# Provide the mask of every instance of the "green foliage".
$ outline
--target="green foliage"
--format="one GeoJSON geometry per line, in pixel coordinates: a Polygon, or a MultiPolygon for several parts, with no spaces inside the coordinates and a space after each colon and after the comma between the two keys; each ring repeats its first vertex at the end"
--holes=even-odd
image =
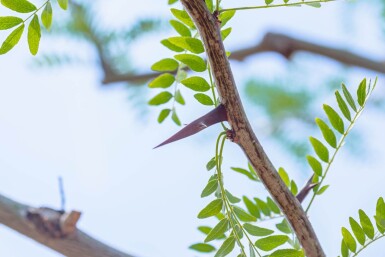
{"type": "Polygon", "coordinates": [[[374,215],[374,219],[377,226],[378,232],[374,231],[376,230],[368,215],[362,210],[358,210],[359,218],[359,222],[350,216],[349,220],[350,228],[352,232],[350,232],[348,228],[342,227],[341,231],[342,235],[341,252],[342,257],[356,256],[370,244],[385,236],[385,205],[384,200],[381,196],[377,202],[376,211],[376,215],[374,215]]]}
{"type": "MultiPolygon", "coordinates": [[[[5,54],[14,48],[18,43],[24,31],[25,26],[27,21],[31,18],[31,20],[28,26],[28,32],[27,39],[29,47],[30,52],[32,55],[36,55],[39,49],[41,34],[41,27],[38,15],[37,14],[38,11],[43,10],[41,16],[42,22],[44,26],[47,30],[50,29],[52,22],[52,7],[50,1],[46,1],[43,5],[38,8],[32,3],[26,0],[1,0],[0,3],[5,7],[11,10],[22,14],[27,13],[31,14],[24,20],[21,18],[14,16],[10,16],[0,17],[0,30],[7,30],[13,28],[18,25],[21,25],[15,29],[7,36],[0,49],[0,55],[5,54]]],[[[68,0],[59,0],[59,5],[64,9],[67,9],[68,4],[68,0]],[[67,8],[63,8],[64,6],[67,8]]]]}

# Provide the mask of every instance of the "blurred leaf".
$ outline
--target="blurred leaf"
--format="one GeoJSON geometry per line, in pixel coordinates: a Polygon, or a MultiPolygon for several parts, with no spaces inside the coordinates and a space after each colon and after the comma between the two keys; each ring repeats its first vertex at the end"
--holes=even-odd
{"type": "Polygon", "coordinates": [[[172,94],[166,91],[162,92],[153,97],[148,103],[150,105],[159,105],[167,103],[173,96],[172,94]]]}
{"type": "Polygon", "coordinates": [[[151,66],[151,69],[154,71],[164,72],[165,71],[173,71],[177,69],[179,65],[178,62],[173,59],[169,58],[165,58],[155,63],[151,66]]]}
{"type": "Polygon", "coordinates": [[[4,17],[0,17],[0,30],[6,30],[14,27],[22,23],[24,21],[21,18],[17,17],[10,16],[6,16],[4,17]]]}
{"type": "Polygon", "coordinates": [[[366,91],[366,79],[363,79],[360,84],[357,91],[357,96],[358,102],[360,106],[363,106],[365,102],[367,94],[366,91]]]}
{"type": "Polygon", "coordinates": [[[251,215],[241,208],[236,206],[233,206],[233,210],[235,214],[241,221],[245,222],[249,222],[256,221],[256,217],[255,217],[251,215]]]}
{"type": "Polygon", "coordinates": [[[224,233],[228,230],[229,226],[229,221],[226,219],[228,218],[224,218],[213,228],[207,236],[204,241],[206,243],[219,238],[223,236],[224,233]]]}
{"type": "Polygon", "coordinates": [[[51,2],[47,2],[47,3],[41,15],[41,19],[44,26],[48,31],[51,28],[53,15],[52,13],[52,9],[51,2]]]}
{"type": "Polygon", "coordinates": [[[196,76],[192,76],[192,77],[182,80],[181,83],[187,87],[195,91],[202,92],[208,91],[210,89],[210,85],[208,83],[204,78],[196,76]]]}
{"type": "Polygon", "coordinates": [[[199,54],[204,52],[204,48],[202,42],[198,39],[190,37],[171,37],[167,39],[169,42],[178,47],[189,51],[196,54],[199,54]]]}
{"type": "Polygon", "coordinates": [[[338,105],[341,111],[347,120],[351,121],[351,115],[348,107],[346,103],[339,92],[340,91],[336,91],[335,94],[338,105]]]}
{"type": "Polygon", "coordinates": [[[171,11],[174,16],[179,20],[186,25],[191,28],[194,28],[194,24],[187,12],[183,10],[179,10],[174,8],[171,8],[171,11]]]}
{"type": "Polygon", "coordinates": [[[212,252],[216,250],[215,247],[212,246],[208,244],[200,243],[196,243],[198,244],[191,245],[189,248],[196,251],[205,253],[209,253],[212,252]]]}
{"type": "Polygon", "coordinates": [[[264,251],[270,251],[287,242],[290,239],[285,235],[272,235],[274,236],[269,236],[258,240],[255,242],[255,246],[264,251]]]}
{"type": "Polygon", "coordinates": [[[0,49],[0,55],[4,54],[10,51],[19,41],[23,33],[25,26],[26,25],[22,24],[14,30],[11,33],[5,40],[2,44],[2,45],[0,49]]]}
{"type": "Polygon", "coordinates": [[[357,107],[356,109],[355,101],[354,101],[352,96],[346,87],[345,84],[342,84],[343,93],[345,97],[345,98],[351,107],[356,113],[357,111],[357,107]]]}
{"type": "Polygon", "coordinates": [[[158,117],[158,123],[162,123],[169,115],[171,111],[170,109],[163,109],[160,113],[158,117]]]}
{"type": "Polygon", "coordinates": [[[151,88],[167,88],[171,86],[175,81],[175,80],[174,76],[168,73],[163,73],[150,82],[148,85],[151,88]]]}
{"type": "Polygon", "coordinates": [[[258,219],[261,218],[260,212],[258,206],[251,201],[250,199],[245,196],[243,196],[243,200],[246,206],[246,207],[250,214],[251,214],[258,219]]]}
{"type": "Polygon", "coordinates": [[[229,254],[234,249],[235,245],[235,238],[236,237],[232,236],[228,238],[227,238],[218,250],[214,257],[223,257],[229,254]]]}
{"type": "Polygon", "coordinates": [[[198,218],[201,219],[207,218],[215,215],[220,212],[223,206],[223,202],[222,199],[216,199],[211,202],[203,209],[202,209],[198,215],[198,218]]]}
{"type": "Polygon", "coordinates": [[[224,27],[227,23],[229,21],[232,19],[236,12],[235,10],[229,10],[231,11],[227,11],[220,13],[219,17],[218,17],[221,22],[221,27],[224,27]]]}
{"type": "Polygon", "coordinates": [[[176,31],[176,32],[182,36],[191,37],[191,33],[189,28],[188,28],[182,23],[176,20],[171,20],[169,21],[171,25],[176,31]]]}
{"type": "Polygon", "coordinates": [[[21,13],[29,13],[37,10],[36,6],[34,5],[30,2],[26,0],[1,0],[1,4],[6,7],[14,11],[21,13]]]}
{"type": "Polygon", "coordinates": [[[302,251],[301,250],[291,249],[280,249],[273,252],[273,253],[268,256],[270,257],[304,257],[304,255],[302,251]]]}
{"type": "Polygon", "coordinates": [[[59,5],[63,10],[67,10],[68,8],[68,0],[57,0],[59,5]]]}
{"type": "Polygon", "coordinates": [[[40,42],[41,35],[40,26],[39,20],[37,15],[35,14],[32,20],[29,25],[28,30],[28,43],[30,51],[32,55],[36,55],[38,51],[40,42]]]}
{"type": "Polygon", "coordinates": [[[243,227],[250,235],[257,236],[261,237],[270,235],[274,233],[274,231],[269,229],[264,228],[253,225],[249,223],[245,223],[243,226],[243,227]]]}
{"type": "Polygon", "coordinates": [[[196,55],[192,54],[177,54],[179,55],[175,55],[175,59],[176,59],[181,62],[188,66],[191,70],[198,72],[202,72],[206,70],[206,64],[204,60],[200,57],[196,55]]]}
{"type": "Polygon", "coordinates": [[[175,93],[174,97],[176,102],[177,102],[182,105],[185,105],[185,101],[181,93],[180,92],[179,88],[175,93]]]}

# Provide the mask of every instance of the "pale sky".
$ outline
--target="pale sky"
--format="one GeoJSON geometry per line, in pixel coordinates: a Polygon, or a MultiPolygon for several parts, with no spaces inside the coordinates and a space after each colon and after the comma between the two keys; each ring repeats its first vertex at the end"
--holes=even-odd
{"type": "MultiPolygon", "coordinates": [[[[170,121],[160,126],[156,121],[158,109],[149,107],[145,116],[129,100],[129,93],[123,85],[101,87],[99,70],[94,66],[67,66],[51,69],[31,69],[32,58],[25,43],[26,39],[22,37],[22,42],[10,53],[0,58],[0,193],[30,205],[59,207],[57,177],[61,175],[64,179],[68,209],[76,209],[83,212],[79,227],[97,238],[120,249],[141,257],[161,257],[198,256],[187,247],[205,238],[195,228],[200,225],[213,224],[213,220],[203,221],[196,218],[198,211],[210,201],[199,197],[209,175],[205,170],[205,164],[213,156],[215,138],[221,127],[212,127],[198,135],[177,143],[155,150],[151,149],[178,129],[170,121]]],[[[377,58],[385,57],[383,49],[383,36],[376,18],[380,11],[369,4],[349,5],[340,1],[324,5],[321,9],[307,7],[246,11],[237,13],[232,23],[233,32],[226,41],[229,49],[255,44],[266,31],[278,31],[368,54],[377,58]]],[[[310,217],[328,256],[338,256],[340,247],[340,227],[348,225],[349,216],[357,217],[357,211],[361,208],[373,215],[377,197],[385,196],[384,145],[384,128],[383,113],[370,108],[363,115],[356,128],[367,145],[361,150],[366,156],[351,156],[348,150],[339,155],[327,179],[330,189],[315,202],[310,217]]],[[[170,17],[166,1],[111,1],[95,1],[96,8],[107,24],[119,26],[130,25],[136,18],[149,16],[170,17]]],[[[0,227],[0,256],[21,257],[29,256],[54,257],[58,254],[4,227],[0,227]]],[[[246,60],[244,64],[234,64],[234,73],[239,86],[252,76],[264,75],[273,77],[285,70],[287,64],[279,55],[263,54],[246,60]]],[[[263,127],[257,125],[258,118],[249,118],[257,129],[256,133],[276,166],[284,166],[300,184],[308,177],[308,171],[296,171],[300,166],[270,139],[264,136],[263,127]]],[[[157,60],[170,54],[157,43],[166,33],[136,43],[132,55],[143,70],[157,60]]],[[[254,195],[256,191],[262,193],[263,189],[232,173],[227,169],[225,173],[225,184],[236,194],[254,195]]],[[[246,161],[239,148],[228,143],[225,150],[224,167],[246,166],[246,161]]],[[[74,48],[92,59],[94,54],[85,46],[61,41],[53,47],[43,33],[41,52],[62,47],[70,50],[74,48]]],[[[207,112],[210,108],[200,107],[188,96],[188,106],[180,109],[181,117],[185,123],[207,112]]],[[[308,70],[314,70],[314,78],[332,72],[338,65],[323,58],[308,70]]],[[[354,86],[365,76],[374,78],[377,74],[358,68],[348,79],[354,86]]],[[[381,256],[385,249],[383,240],[370,247],[359,256],[381,256]]],[[[380,96],[384,79],[380,75],[377,92],[380,96]]],[[[254,107],[245,101],[247,112],[255,114],[254,107]]],[[[249,5],[256,1],[236,1],[241,5],[249,5]]],[[[234,6],[228,1],[223,1],[225,6],[234,6]]],[[[333,91],[325,101],[332,101],[333,91]]],[[[0,42],[6,33],[0,32],[0,42]]],[[[242,86],[239,91],[244,95],[242,86]]]]}

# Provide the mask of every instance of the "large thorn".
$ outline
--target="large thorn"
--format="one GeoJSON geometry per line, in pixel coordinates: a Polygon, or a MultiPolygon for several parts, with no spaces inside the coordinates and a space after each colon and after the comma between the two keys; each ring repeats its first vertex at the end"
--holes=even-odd
{"type": "Polygon", "coordinates": [[[226,110],[222,104],[216,107],[216,108],[205,115],[197,119],[186,126],[178,132],[165,141],[154,148],[154,149],[159,147],[179,140],[190,136],[193,135],[210,126],[220,122],[227,121],[227,115],[226,110]]]}
{"type": "Polygon", "coordinates": [[[314,187],[318,185],[318,183],[312,183],[313,177],[314,175],[310,177],[310,178],[302,190],[298,193],[296,197],[299,202],[302,203],[303,201],[309,193],[314,187]]]}

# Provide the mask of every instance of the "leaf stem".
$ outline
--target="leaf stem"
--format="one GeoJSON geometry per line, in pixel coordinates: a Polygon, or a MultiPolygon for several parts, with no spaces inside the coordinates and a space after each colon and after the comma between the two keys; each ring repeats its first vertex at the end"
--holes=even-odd
{"type": "Polygon", "coordinates": [[[23,21],[23,24],[29,19],[33,16],[44,7],[46,6],[49,1],[50,3],[50,0],[47,0],[44,4],[37,9],[29,16],[23,21]]]}
{"type": "Polygon", "coordinates": [[[260,6],[253,6],[239,7],[223,9],[218,12],[220,13],[228,11],[248,10],[253,9],[261,9],[279,7],[300,6],[306,4],[311,4],[320,3],[338,1],[336,0],[316,0],[312,1],[304,1],[292,3],[277,4],[260,6]]]}
{"type": "MultiPolygon", "coordinates": [[[[342,146],[345,140],[345,139],[355,124],[357,120],[363,111],[366,105],[369,96],[370,96],[376,86],[377,78],[372,89],[368,92],[365,98],[365,100],[363,104],[356,113],[352,121],[351,121],[349,126],[343,134],[340,140],[332,157],[328,163],[324,174],[322,178],[317,187],[317,191],[320,187],[325,179],[336,156],[338,152],[342,146]]],[[[313,202],[317,195],[317,192],[315,192],[314,192],[312,197],[307,207],[305,212],[307,213],[309,210],[313,202]]]]}
{"type": "Polygon", "coordinates": [[[365,245],[359,250],[355,253],[354,254],[352,257],[355,257],[356,256],[363,250],[376,241],[381,238],[385,237],[385,234],[382,234],[372,240],[367,244],[365,245]]]}

